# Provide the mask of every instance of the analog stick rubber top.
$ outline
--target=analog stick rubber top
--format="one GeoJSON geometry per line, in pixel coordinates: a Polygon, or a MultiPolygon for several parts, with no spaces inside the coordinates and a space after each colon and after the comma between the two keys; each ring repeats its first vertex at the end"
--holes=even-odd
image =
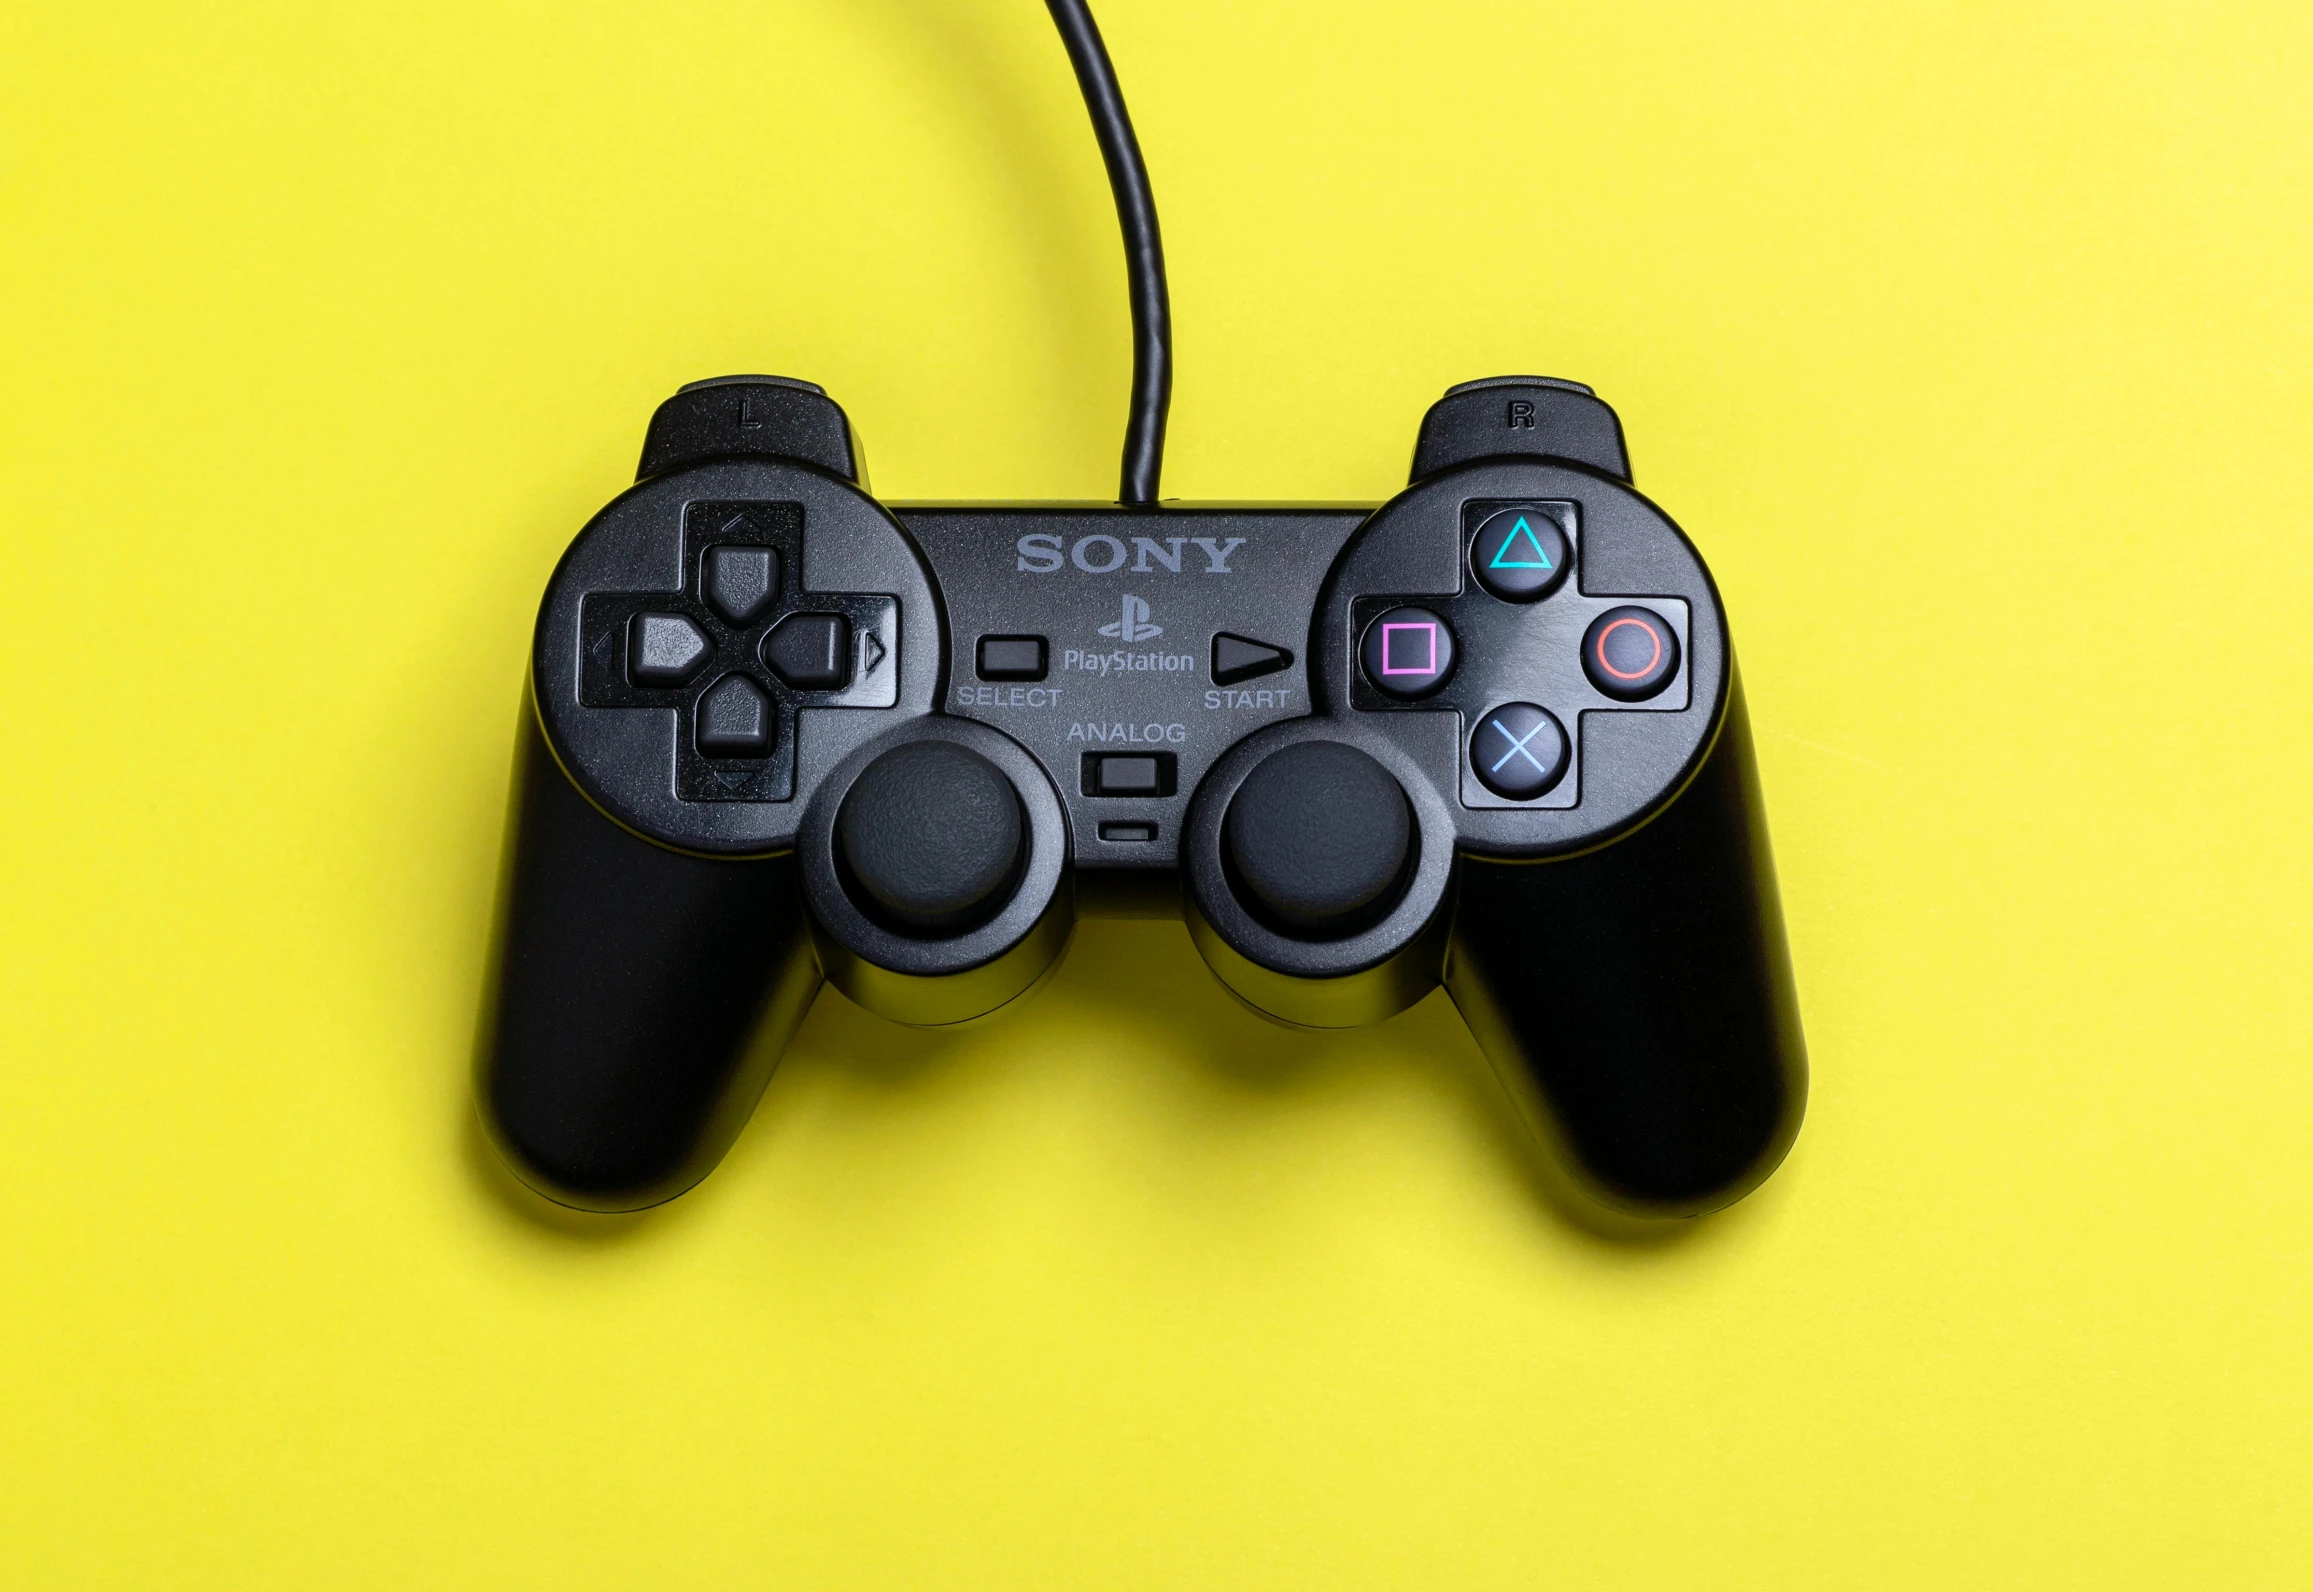
{"type": "Polygon", "coordinates": [[[954,934],[980,925],[1002,908],[1019,876],[1027,844],[1020,802],[1006,776],[984,757],[954,742],[923,740],[883,753],[861,773],[844,799],[834,827],[840,856],[861,908],[899,932],[920,935],[954,934]]]}
{"type": "Polygon", "coordinates": [[[1308,741],[1277,751],[1257,766],[1232,798],[1224,825],[1223,847],[1241,899],[1256,915],[1291,933],[1340,938],[1370,926],[1390,910],[1413,850],[1412,815],[1398,781],[1370,755],[1339,742],[1308,741]]]}

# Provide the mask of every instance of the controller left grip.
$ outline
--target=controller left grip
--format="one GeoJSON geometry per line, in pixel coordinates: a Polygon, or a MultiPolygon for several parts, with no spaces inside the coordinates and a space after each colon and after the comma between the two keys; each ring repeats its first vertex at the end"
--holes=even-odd
{"type": "Polygon", "coordinates": [[[678,1195],[714,1168],[744,1124],[819,985],[794,857],[720,861],[672,851],[634,835],[596,809],[557,763],[526,697],[519,740],[490,985],[485,995],[476,1058],[478,1096],[486,1135],[522,1180],[557,1203],[606,1212],[644,1208],[678,1195]]]}

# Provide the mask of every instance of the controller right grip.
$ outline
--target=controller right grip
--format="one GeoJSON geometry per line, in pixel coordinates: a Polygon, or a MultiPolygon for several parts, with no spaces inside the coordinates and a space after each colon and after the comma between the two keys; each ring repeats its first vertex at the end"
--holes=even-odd
{"type": "Polygon", "coordinates": [[[1740,680],[1733,682],[1717,740],[1687,787],[1640,829],[1598,850],[1559,861],[1516,863],[1463,857],[1445,983],[1482,1049],[1557,1147],[1583,1191],[1610,1207],[1644,1216],[1689,1217],[1732,1203],[1772,1173],[1797,1134],[1807,1090],[1805,1049],[1740,680]]]}
{"type": "Polygon", "coordinates": [[[605,816],[577,788],[552,754],[526,693],[495,942],[477,1046],[477,1093],[487,1137],[522,1180],[555,1202],[598,1211],[636,1210],[677,1196],[713,1169],[742,1127],[819,985],[793,854],[762,860],[717,860],[679,853],[640,838],[605,816]]]}

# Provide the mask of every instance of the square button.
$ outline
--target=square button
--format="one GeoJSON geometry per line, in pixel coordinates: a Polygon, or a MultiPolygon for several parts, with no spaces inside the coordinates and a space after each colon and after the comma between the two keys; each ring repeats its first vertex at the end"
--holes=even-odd
{"type": "Polygon", "coordinates": [[[1041,681],[1047,677],[1047,642],[1043,636],[982,636],[978,644],[977,671],[980,679],[988,681],[1041,681]]]}

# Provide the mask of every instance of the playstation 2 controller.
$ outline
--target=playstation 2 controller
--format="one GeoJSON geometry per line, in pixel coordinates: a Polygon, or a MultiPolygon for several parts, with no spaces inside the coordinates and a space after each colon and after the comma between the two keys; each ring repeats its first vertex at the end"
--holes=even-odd
{"type": "Polygon", "coordinates": [[[1796,1135],[1806,1088],[1804,1049],[1743,697],[1719,593],[1689,538],[1633,486],[1618,417],[1585,386],[1534,377],[1455,386],[1422,420],[1408,488],[1384,504],[882,503],[869,494],[849,419],[817,386],[774,377],[731,377],[687,386],[652,418],[637,481],[578,534],[541,603],[516,754],[512,822],[477,1063],[483,1123],[506,1162],[541,1194],[582,1209],[634,1210],[682,1193],[725,1154],[822,982],[899,1023],[954,1025],[1007,1009],[1055,971],[1080,917],[1176,915],[1223,986],[1267,1017],[1318,1030],[1380,1022],[1442,984],[1559,1166],[1594,1200],[1636,1216],[1688,1217],[1736,1200],[1773,1170],[1796,1135]]]}

